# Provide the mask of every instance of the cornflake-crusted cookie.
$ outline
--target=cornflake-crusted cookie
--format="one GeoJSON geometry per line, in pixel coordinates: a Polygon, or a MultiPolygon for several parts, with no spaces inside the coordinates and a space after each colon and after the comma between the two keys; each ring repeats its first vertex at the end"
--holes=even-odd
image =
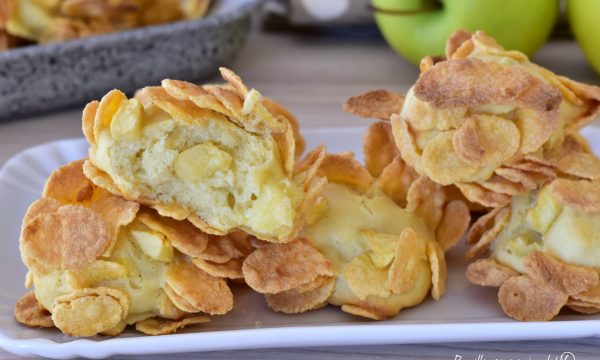
{"type": "Polygon", "coordinates": [[[6,31],[4,39],[5,48],[13,47],[19,44],[17,39],[23,39],[39,43],[57,42],[130,29],[142,26],[165,23],[185,19],[194,19],[202,17],[206,12],[211,0],[62,0],[50,1],[28,0],[0,0],[0,49],[2,49],[3,41],[2,29],[6,31]]]}
{"type": "Polygon", "coordinates": [[[242,258],[251,251],[248,237],[231,234],[236,238],[210,236],[202,232],[187,221],[161,217],[153,210],[141,207],[138,203],[125,200],[98,187],[83,175],[83,159],[58,168],[47,180],[42,197],[32,204],[24,217],[20,241],[20,248],[23,261],[29,269],[27,285],[35,288],[18,301],[14,310],[16,320],[28,326],[55,327],[72,336],[118,335],[129,325],[135,324],[139,331],[149,334],[171,333],[184,326],[209,321],[203,314],[225,314],[233,308],[233,296],[227,284],[227,278],[240,278],[242,258]],[[212,273],[194,264],[201,259],[216,260],[212,273]],[[223,272],[218,262],[226,257],[234,274],[223,272]],[[224,255],[217,259],[215,253],[224,255]]]}
{"type": "Polygon", "coordinates": [[[113,90],[100,101],[88,103],[83,116],[83,130],[90,144],[90,158],[84,167],[85,174],[98,186],[156,209],[161,215],[180,220],[186,219],[205,232],[214,235],[223,235],[240,230],[266,241],[285,243],[295,238],[306,221],[307,211],[313,204],[326,181],[317,171],[324,157],[324,146],[303,161],[296,163],[296,145],[300,149],[304,147],[295,118],[281,106],[263,97],[254,89],[249,90],[234,73],[222,67],[221,72],[228,84],[200,86],[176,80],[164,80],[161,87],[147,87],[139,91],[134,98],[128,99],[119,91],[113,90]]]}
{"type": "MultiPolygon", "coordinates": [[[[526,192],[515,197],[509,206],[497,209],[478,219],[467,235],[467,241],[471,246],[466,256],[472,260],[489,252],[489,257],[477,259],[469,265],[466,276],[474,284],[499,288],[499,302],[507,316],[524,321],[544,321],[553,319],[565,305],[583,314],[600,312],[600,286],[598,272],[600,265],[600,205],[600,183],[576,178],[573,174],[571,179],[559,178],[544,186],[538,191],[526,192]]],[[[574,165],[575,173],[580,173],[580,167],[574,165]]],[[[593,168],[585,170],[594,174],[593,168]]]]}
{"type": "Polygon", "coordinates": [[[298,313],[322,307],[327,303],[340,306],[343,311],[356,315],[378,320],[393,317],[403,308],[418,305],[430,292],[435,300],[439,299],[445,291],[446,270],[444,251],[458,242],[468,227],[470,217],[468,208],[462,201],[448,200],[443,187],[415,174],[402,160],[393,145],[389,123],[379,123],[372,126],[365,135],[365,156],[368,166],[364,167],[349,153],[327,155],[318,171],[329,180],[322,194],[311,210],[308,226],[302,231],[302,237],[285,245],[252,242],[257,249],[246,258],[242,268],[247,284],[256,291],[265,294],[267,303],[275,312],[298,313]]]}
{"type": "MultiPolygon", "coordinates": [[[[589,163],[597,169],[597,162],[591,159],[580,168],[571,167],[570,159],[561,160],[565,148],[563,144],[568,136],[577,136],[577,130],[597,117],[600,107],[600,88],[576,82],[557,75],[530,62],[524,54],[516,51],[507,51],[482,32],[470,33],[459,30],[448,39],[446,59],[423,58],[420,77],[403,99],[399,94],[378,90],[350,99],[346,106],[354,114],[391,120],[395,141],[405,162],[418,173],[442,185],[455,185],[468,200],[488,208],[507,206],[513,196],[539,187],[557,176],[557,172],[582,172],[589,163]],[[372,108],[382,108],[379,112],[372,108]]],[[[597,178],[600,174],[592,173],[589,178],[597,178]]]]}

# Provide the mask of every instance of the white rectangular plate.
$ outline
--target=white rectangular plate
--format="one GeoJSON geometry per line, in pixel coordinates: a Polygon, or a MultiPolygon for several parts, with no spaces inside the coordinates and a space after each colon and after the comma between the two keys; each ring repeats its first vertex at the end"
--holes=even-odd
{"type": "MultiPolygon", "coordinates": [[[[69,358],[79,356],[98,358],[119,354],[148,354],[276,347],[377,344],[387,344],[504,340],[519,340],[594,337],[600,336],[600,315],[588,316],[564,313],[551,322],[527,323],[512,321],[504,316],[497,302],[496,290],[469,285],[464,276],[465,265],[462,248],[452,250],[448,255],[449,274],[446,293],[438,303],[429,299],[419,306],[404,310],[394,319],[377,322],[364,320],[344,313],[334,306],[299,315],[284,315],[270,311],[261,296],[241,287],[234,288],[235,298],[234,310],[225,316],[213,317],[210,323],[186,329],[177,334],[152,337],[129,331],[117,337],[96,337],[89,339],[79,339],[66,336],[54,329],[32,329],[19,324],[12,318],[14,302],[27,291],[23,286],[26,269],[21,262],[18,247],[18,240],[22,216],[30,203],[40,196],[45,179],[56,168],[66,163],[86,156],[87,144],[81,138],[54,142],[28,149],[9,160],[0,172],[0,227],[3,238],[0,242],[0,287],[0,347],[18,355],[36,355],[54,358],[69,358]]],[[[360,159],[363,128],[338,128],[334,129],[309,129],[304,131],[309,148],[325,142],[330,152],[353,150],[360,159]]],[[[600,153],[600,129],[588,128],[583,132],[595,148],[595,153],[600,153]]]]}

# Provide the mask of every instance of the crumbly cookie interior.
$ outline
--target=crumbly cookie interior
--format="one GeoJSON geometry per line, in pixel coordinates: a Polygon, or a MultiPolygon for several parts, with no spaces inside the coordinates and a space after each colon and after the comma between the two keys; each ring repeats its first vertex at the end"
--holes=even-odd
{"type": "Polygon", "coordinates": [[[278,147],[272,137],[251,134],[215,113],[213,118],[195,119],[193,123],[173,118],[157,108],[140,109],[135,98],[123,103],[112,120],[110,128],[102,130],[94,157],[95,163],[109,173],[120,188],[135,197],[145,198],[168,204],[178,204],[216,228],[227,231],[236,228],[246,229],[255,234],[282,234],[292,226],[302,195],[301,190],[285,173],[282,167],[278,147]]]}
{"type": "Polygon", "coordinates": [[[599,213],[586,212],[576,208],[560,204],[550,190],[548,186],[537,192],[524,193],[515,198],[511,206],[511,216],[507,225],[492,244],[493,256],[501,263],[509,266],[522,273],[526,273],[523,261],[528,255],[535,251],[543,251],[569,264],[600,268],[600,240],[599,213]]]}

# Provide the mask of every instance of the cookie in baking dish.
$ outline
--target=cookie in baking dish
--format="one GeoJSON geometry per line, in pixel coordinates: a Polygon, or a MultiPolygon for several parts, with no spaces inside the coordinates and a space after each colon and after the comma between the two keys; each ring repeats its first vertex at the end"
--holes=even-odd
{"type": "MultiPolygon", "coordinates": [[[[6,30],[8,36],[31,42],[42,43],[58,42],[131,29],[143,26],[166,23],[186,19],[196,19],[201,17],[207,12],[211,0],[115,0],[111,1],[101,0],[56,0],[50,1],[28,0],[1,0],[0,5],[0,29],[6,30]]],[[[13,41],[0,49],[13,47],[18,44],[13,41]]]]}

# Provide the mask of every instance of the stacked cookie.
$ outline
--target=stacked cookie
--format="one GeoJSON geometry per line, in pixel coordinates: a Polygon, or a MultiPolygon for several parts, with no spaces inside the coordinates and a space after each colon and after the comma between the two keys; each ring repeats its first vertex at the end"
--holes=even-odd
{"type": "Polygon", "coordinates": [[[600,107],[600,88],[576,82],[531,63],[523,53],[504,49],[482,32],[470,33],[459,30],[448,39],[445,59],[424,58],[420,65],[421,75],[404,99],[398,94],[379,91],[357,96],[347,103],[347,108],[357,114],[379,116],[370,110],[376,104],[391,111],[382,116],[391,120],[394,137],[404,160],[418,173],[447,188],[457,188],[474,210],[487,209],[469,230],[467,259],[474,261],[468,268],[467,277],[472,283],[499,288],[499,300],[505,313],[514,319],[531,321],[550,320],[566,305],[581,313],[600,313],[597,252],[600,241],[596,236],[600,185],[597,181],[600,163],[578,131],[597,117],[600,107]]]}

